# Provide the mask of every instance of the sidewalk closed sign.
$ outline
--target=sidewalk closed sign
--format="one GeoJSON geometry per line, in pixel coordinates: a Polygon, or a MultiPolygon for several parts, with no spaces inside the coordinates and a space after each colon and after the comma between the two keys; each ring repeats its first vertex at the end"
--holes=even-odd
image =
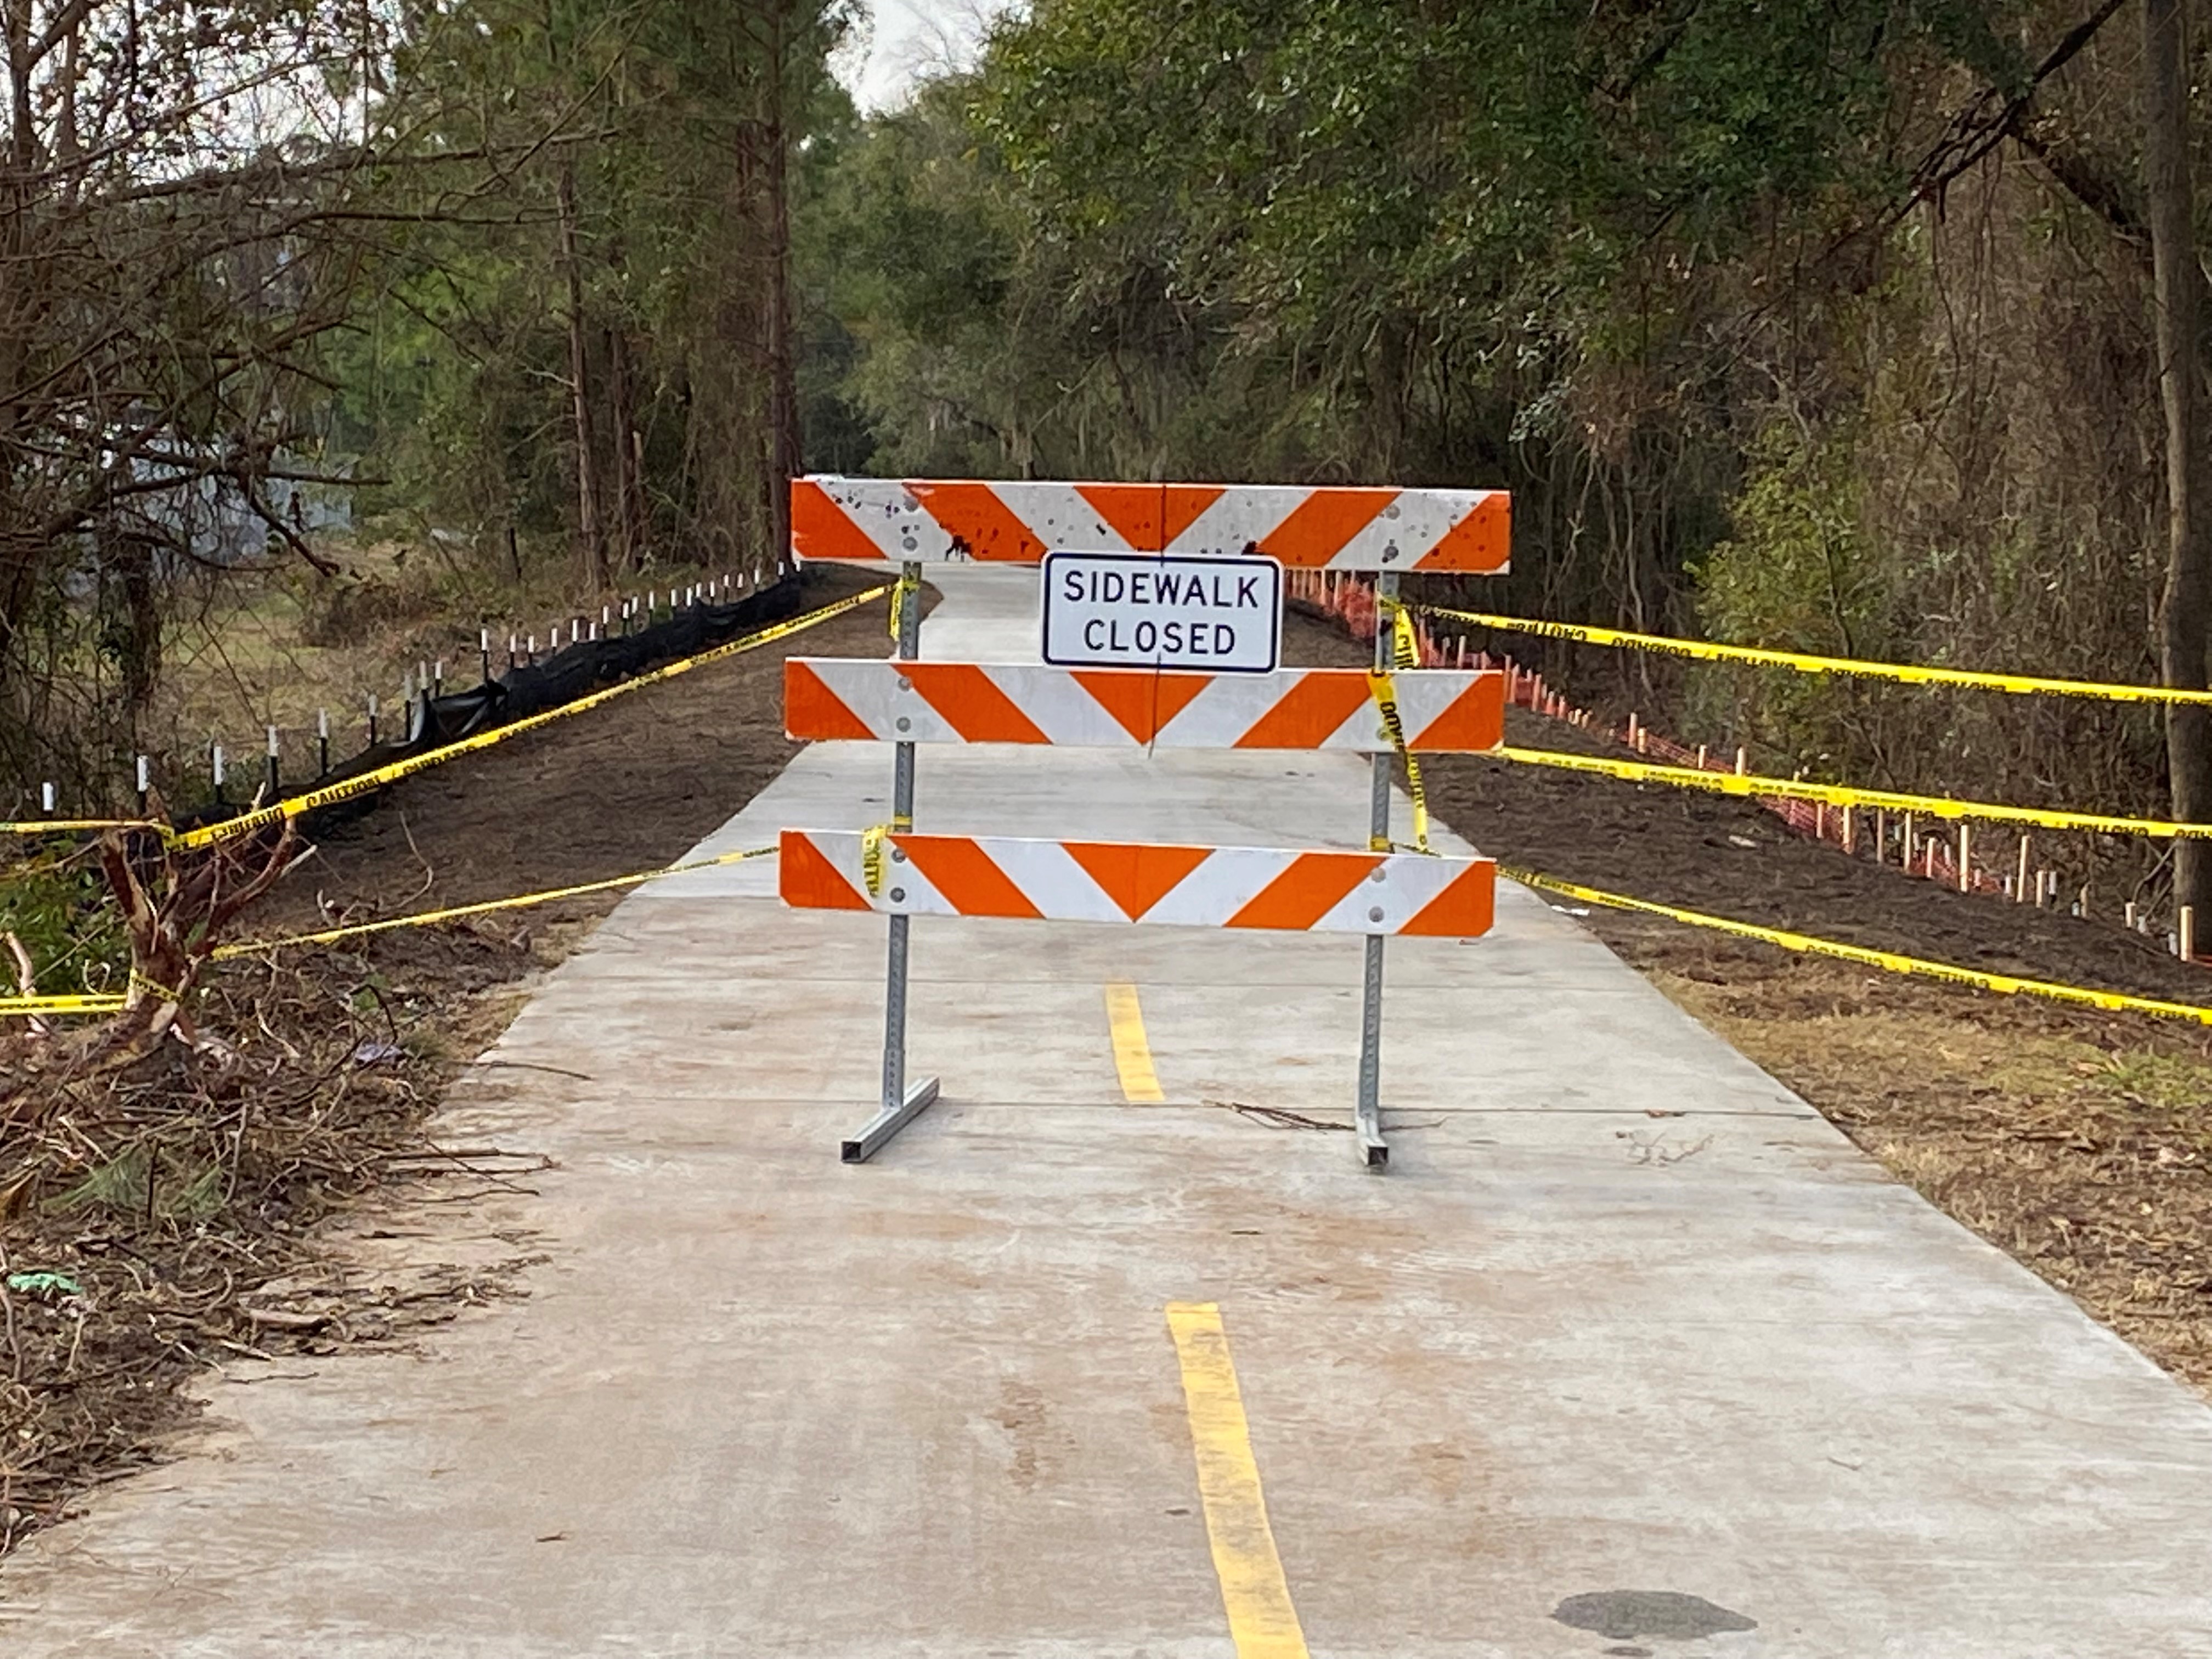
{"type": "Polygon", "coordinates": [[[1042,561],[1042,659],[1048,665],[1079,667],[1160,667],[1265,674],[1278,666],[1282,608],[1281,565],[1273,559],[1054,551],[1042,561]]]}

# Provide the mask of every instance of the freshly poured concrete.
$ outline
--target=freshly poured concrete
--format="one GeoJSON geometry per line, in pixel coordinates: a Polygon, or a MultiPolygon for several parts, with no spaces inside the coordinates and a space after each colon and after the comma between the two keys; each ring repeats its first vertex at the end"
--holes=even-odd
{"type": "MultiPolygon", "coordinates": [[[[1356,941],[1017,923],[916,923],[912,1070],[943,1075],[945,1098],[870,1167],[842,1167],[836,1146],[868,1116],[878,1068],[884,924],[872,917],[783,912],[764,863],[647,887],[621,906],[459,1088],[441,1133],[557,1158],[526,1194],[406,1212],[385,1224],[437,1236],[357,1245],[412,1258],[543,1251],[528,1297],[434,1334],[418,1352],[240,1367],[210,1385],[212,1431],[181,1462],[111,1488],[0,1571],[0,1650],[9,1655],[752,1656],[1228,1659],[1232,1651],[1200,1510],[1166,1303],[1222,1305],[1284,1568],[1313,1654],[1335,1659],[1712,1654],[1814,1659],[2148,1659],[2212,1653],[2212,1411],[2027,1273],[1895,1184],[1798,1100],[1668,1004],[1568,921],[1515,889],[1484,941],[1392,943],[1384,1080],[1394,1166],[1364,1173],[1347,1134],[1273,1127],[1212,1103],[1240,1102],[1347,1120],[1357,1042],[1356,941]],[[1631,1589],[1700,1597],[1757,1626],[1690,1639],[1661,1617],[1603,1633],[1551,1617],[1567,1598],[1631,1589]],[[1121,1103],[1103,986],[1137,983],[1167,1105],[1121,1103]]],[[[1340,846],[1364,840],[1364,765],[1313,757],[923,750],[921,828],[1340,846]]],[[[781,826],[859,827],[884,816],[888,751],[817,745],[706,846],[764,845],[781,826]]],[[[1030,653],[1030,578],[954,570],[924,645],[939,657],[1030,653]]]]}

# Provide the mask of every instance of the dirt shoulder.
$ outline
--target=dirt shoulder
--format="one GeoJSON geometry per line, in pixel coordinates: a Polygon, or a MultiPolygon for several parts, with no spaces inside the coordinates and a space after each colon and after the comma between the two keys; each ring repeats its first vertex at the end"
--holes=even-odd
{"type": "MultiPolygon", "coordinates": [[[[2196,1005],[2212,1002],[2212,969],[2180,963],[2150,939],[2109,922],[1966,893],[1796,835],[1780,819],[1747,799],[1475,757],[1450,755],[1421,762],[1433,811],[1489,855],[1568,882],[1735,919],[1990,972],[2064,982],[2196,1005]]],[[[1507,741],[1514,746],[1631,758],[1624,746],[1518,708],[1508,711],[1507,741]]],[[[1300,616],[1285,622],[1285,659],[1364,665],[1368,650],[1329,625],[1300,616]]]]}
{"type": "MultiPolygon", "coordinates": [[[[875,603],[697,673],[684,675],[402,781],[362,818],[319,830],[315,851],[258,910],[260,931],[319,927],[597,880],[674,861],[776,776],[801,746],[781,733],[782,663],[789,655],[883,655],[889,650],[884,605],[875,603]]],[[[490,920],[510,936],[605,914],[624,894],[614,890],[490,920]]],[[[809,569],[806,610],[882,585],[884,577],[836,565],[809,569]]]]}
{"type": "MultiPolygon", "coordinates": [[[[2039,1274],[2170,1370],[2212,1392],[2212,1032],[2191,1024],[2085,1011],[1877,972],[1630,913],[1590,908],[1583,921],[1667,994],[1828,1116],[1900,1179],[2039,1274]]],[[[1438,817],[1489,855],[1581,885],[1983,970],[2080,984],[2197,1005],[2212,1003],[2212,971],[2179,963],[2151,942],[2112,924],[1957,891],[1792,834],[1781,821],[1747,801],[1469,757],[1423,762],[1431,806],[1438,817]]],[[[1286,661],[1364,665],[1369,650],[1319,620],[1286,619],[1286,661]]],[[[1512,710],[1508,740],[1520,746],[1625,754],[1565,725],[1512,710]]]]}

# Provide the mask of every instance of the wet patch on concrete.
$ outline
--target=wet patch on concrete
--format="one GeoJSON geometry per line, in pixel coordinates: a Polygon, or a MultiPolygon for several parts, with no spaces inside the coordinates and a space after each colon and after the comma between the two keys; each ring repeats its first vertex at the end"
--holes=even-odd
{"type": "Polygon", "coordinates": [[[1653,1659],[1653,1650],[1639,1646],[1625,1644],[1610,1646],[1601,1650],[1607,1659],[1653,1659]]]}
{"type": "MultiPolygon", "coordinates": [[[[1696,1639],[1725,1632],[1757,1629],[1757,1621],[1696,1595],[1668,1591],[1617,1590],[1580,1594],[1563,1600],[1552,1615],[1554,1620],[1573,1628],[1589,1631],[1620,1643],[1646,1637],[1675,1639],[1696,1639]]],[[[1616,1648],[1607,1650],[1626,1658],[1647,1652],[1641,1649],[1616,1648]]]]}

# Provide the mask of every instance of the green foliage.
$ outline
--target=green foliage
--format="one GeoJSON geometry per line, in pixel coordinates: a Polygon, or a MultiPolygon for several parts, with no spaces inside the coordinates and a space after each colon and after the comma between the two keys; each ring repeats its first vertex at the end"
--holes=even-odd
{"type": "Polygon", "coordinates": [[[99,1211],[123,1218],[150,1215],[167,1219],[197,1221],[214,1214],[224,1203],[229,1182],[223,1166],[211,1163],[185,1172],[163,1164],[153,1145],[135,1145],[99,1165],[48,1201],[52,1208],[64,1212],[99,1211]]]}
{"type": "MultiPolygon", "coordinates": [[[[27,848],[17,863],[0,870],[0,934],[13,933],[30,956],[40,994],[113,992],[121,989],[128,970],[128,945],[122,921],[100,872],[73,838],[58,839],[47,848],[27,848]]],[[[15,964],[0,957],[0,972],[13,992],[15,964]]]]}
{"type": "Polygon", "coordinates": [[[477,531],[495,550],[507,528],[558,545],[580,528],[572,325],[581,342],[598,514],[634,563],[663,552],[735,566],[759,561],[771,487],[769,351],[776,231],[769,181],[780,154],[793,161],[793,192],[803,197],[817,170],[804,150],[852,120],[849,103],[827,76],[826,57],[851,21],[848,0],[473,0],[469,7],[416,13],[394,52],[385,118],[423,146],[474,159],[464,168],[395,168],[380,186],[380,205],[400,227],[379,250],[374,305],[331,355],[344,433],[388,483],[367,495],[363,507],[477,531]]]}
{"type": "Polygon", "coordinates": [[[64,1211],[100,1210],[125,1215],[140,1213],[148,1208],[148,1178],[153,1164],[148,1147],[137,1145],[90,1170],[86,1176],[51,1200],[52,1206],[64,1211]]]}
{"type": "Polygon", "coordinates": [[[1825,654],[1863,655],[1884,607],[1881,558],[1863,536],[1853,434],[1847,428],[1814,436],[1778,423],[1753,441],[1747,480],[1733,502],[1734,534],[1712,548],[1694,570],[1701,614],[1709,636],[1721,641],[1825,654]]]}
{"type": "MultiPolygon", "coordinates": [[[[2039,143],[2082,137],[2081,167],[2130,155],[2128,35],[2111,27],[2057,80],[2033,86],[2031,70],[2081,19],[2076,9],[2023,0],[1662,0],[1639,5],[1414,0],[1038,0],[999,25],[978,67],[847,136],[826,155],[813,263],[837,348],[813,385],[839,410],[838,443],[877,471],[1505,485],[1515,492],[1515,572],[1455,595],[1493,607],[1832,651],[2142,678],[2156,595],[2139,295],[2115,279],[2110,228],[2003,149],[1934,203],[1899,216],[1932,155],[2033,89],[2039,143]]],[[[1865,687],[1590,657],[1547,663],[1594,699],[1614,690],[1650,711],[1678,696],[1689,732],[1905,784],[2068,793],[2052,756],[2102,799],[2142,799],[2158,762],[2154,725],[2112,711],[1988,709],[1865,687]]]]}
{"type": "MultiPolygon", "coordinates": [[[[936,86],[844,149],[831,191],[843,257],[833,300],[860,351],[842,384],[878,436],[878,467],[959,462],[986,471],[1297,477],[1521,483],[1520,470],[1548,471],[1553,432],[1585,428],[1626,381],[1672,386],[1648,413],[1700,422],[1717,297],[1702,274],[1793,222],[1815,226],[1895,190],[1905,167],[1895,138],[1897,106],[1953,57],[2008,66],[1998,8],[1945,0],[1864,0],[1794,11],[1753,0],[1574,9],[1534,0],[1445,8],[1420,0],[1045,0],[1000,27],[974,76],[936,86]]],[[[1714,523],[1713,503],[1683,502],[1680,523],[1714,523]]],[[[1680,477],[1724,477],[1727,468],[1675,466],[1680,477]]]]}

